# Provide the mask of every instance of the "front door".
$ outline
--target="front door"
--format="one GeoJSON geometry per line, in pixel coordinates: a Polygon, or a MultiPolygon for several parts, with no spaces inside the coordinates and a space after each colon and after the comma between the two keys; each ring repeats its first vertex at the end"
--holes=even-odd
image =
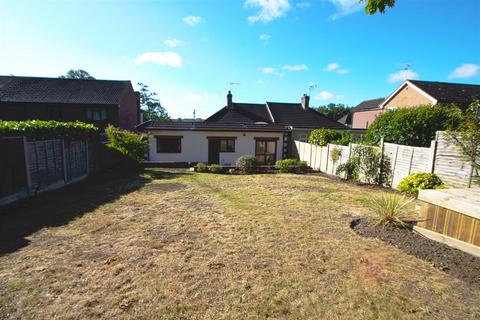
{"type": "Polygon", "coordinates": [[[209,139],[208,142],[208,160],[209,164],[219,164],[220,144],[220,140],[216,139],[209,139]]]}

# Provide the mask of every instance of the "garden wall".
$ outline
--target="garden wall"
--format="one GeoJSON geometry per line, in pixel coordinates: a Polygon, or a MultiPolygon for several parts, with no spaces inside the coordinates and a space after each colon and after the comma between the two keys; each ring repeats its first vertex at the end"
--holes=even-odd
{"type": "MultiPolygon", "coordinates": [[[[468,187],[471,181],[471,177],[477,175],[473,168],[462,156],[460,149],[452,143],[448,141],[444,132],[437,132],[437,137],[431,144],[430,148],[408,146],[389,143],[385,143],[378,147],[372,147],[383,151],[383,155],[390,158],[392,175],[389,182],[394,189],[399,183],[411,173],[432,172],[438,175],[446,185],[454,187],[468,187]]],[[[318,146],[299,141],[295,141],[293,148],[293,155],[300,160],[307,162],[312,169],[332,175],[335,175],[336,169],[339,165],[345,163],[350,157],[355,144],[344,146],[332,144],[325,146],[318,146]],[[337,161],[333,161],[331,156],[334,149],[341,150],[341,156],[337,161]]],[[[476,185],[472,182],[472,187],[476,185]]]]}

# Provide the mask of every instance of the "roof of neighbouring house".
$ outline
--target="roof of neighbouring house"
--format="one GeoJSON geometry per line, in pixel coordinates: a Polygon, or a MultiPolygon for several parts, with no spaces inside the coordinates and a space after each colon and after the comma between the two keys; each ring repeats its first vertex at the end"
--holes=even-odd
{"type": "Polygon", "coordinates": [[[32,77],[0,76],[0,102],[16,102],[74,104],[103,104],[114,105],[119,104],[126,88],[131,87],[130,81],[107,80],[91,80],[73,79],[32,77]]]}
{"type": "Polygon", "coordinates": [[[456,104],[460,106],[466,106],[470,104],[474,99],[480,99],[480,85],[470,84],[449,83],[445,82],[438,82],[413,80],[406,81],[411,83],[438,101],[438,103],[452,103],[456,104]]]}
{"type": "Polygon", "coordinates": [[[373,109],[377,109],[381,107],[380,106],[385,100],[385,98],[375,98],[377,99],[373,99],[365,100],[360,103],[350,111],[352,112],[356,112],[369,111],[373,109]]]}
{"type": "Polygon", "coordinates": [[[262,123],[249,123],[227,122],[205,122],[207,121],[200,122],[168,122],[152,121],[153,120],[142,123],[135,128],[140,131],[147,130],[161,130],[184,131],[213,131],[256,132],[287,132],[292,130],[288,126],[282,125],[262,123]]]}
{"type": "Polygon", "coordinates": [[[291,126],[295,128],[301,128],[312,129],[321,128],[344,129],[344,126],[320,113],[310,108],[304,109],[300,103],[289,103],[267,102],[263,104],[233,103],[232,107],[224,107],[205,120],[206,122],[231,123],[252,123],[265,122],[263,123],[291,126]]]}
{"type": "Polygon", "coordinates": [[[349,112],[349,113],[345,115],[336,121],[344,125],[350,125],[351,123],[351,112],[349,112]]]}

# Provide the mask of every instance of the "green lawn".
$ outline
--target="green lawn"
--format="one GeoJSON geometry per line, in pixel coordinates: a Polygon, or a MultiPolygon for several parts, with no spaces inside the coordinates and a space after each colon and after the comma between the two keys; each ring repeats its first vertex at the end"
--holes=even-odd
{"type": "Polygon", "coordinates": [[[204,174],[181,171],[164,172],[155,170],[139,176],[85,182],[45,195],[10,210],[9,214],[0,218],[0,238],[11,242],[0,256],[0,319],[93,319],[245,319],[268,318],[301,319],[480,319],[480,291],[422,261],[378,240],[363,238],[349,228],[351,218],[370,214],[363,204],[367,196],[380,191],[374,188],[361,187],[315,175],[267,174],[241,176],[204,174]]]}

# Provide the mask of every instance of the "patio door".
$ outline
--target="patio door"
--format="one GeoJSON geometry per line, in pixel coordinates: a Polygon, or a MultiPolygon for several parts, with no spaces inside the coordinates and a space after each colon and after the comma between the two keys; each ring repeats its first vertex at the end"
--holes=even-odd
{"type": "Polygon", "coordinates": [[[275,164],[276,159],[277,139],[256,139],[255,150],[255,156],[259,164],[267,165],[271,165],[275,164]]]}

